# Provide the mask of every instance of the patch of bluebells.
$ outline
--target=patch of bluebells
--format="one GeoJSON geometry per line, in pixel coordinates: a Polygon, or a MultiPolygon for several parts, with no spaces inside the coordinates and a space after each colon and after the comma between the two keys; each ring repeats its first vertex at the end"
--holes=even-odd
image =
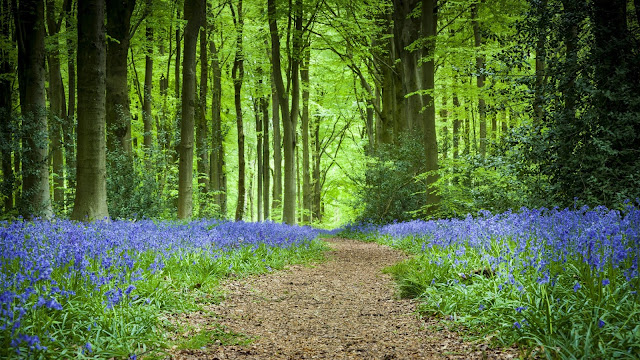
{"type": "MultiPolygon", "coordinates": [[[[627,203],[624,210],[611,210],[604,207],[571,209],[522,209],[518,212],[510,212],[494,215],[488,212],[482,212],[476,217],[468,216],[464,219],[452,219],[432,221],[417,220],[383,226],[373,230],[379,235],[387,237],[393,244],[410,238],[425,252],[435,247],[456,249],[454,261],[461,262],[465,252],[472,249],[486,260],[494,269],[518,259],[517,265],[522,269],[532,269],[539,273],[538,283],[547,283],[555,274],[550,273],[551,266],[577,260],[587,265],[596,277],[601,277],[602,285],[608,284],[609,280],[606,275],[611,269],[621,272],[628,282],[639,278],[638,266],[640,257],[640,207],[627,203]],[[500,249],[498,254],[494,249],[500,249]]],[[[576,283],[576,292],[582,284],[576,283]]]]}
{"type": "MultiPolygon", "coordinates": [[[[28,221],[0,222],[0,343],[13,348],[19,354],[22,349],[30,352],[46,349],[38,336],[27,333],[34,330],[23,330],[26,322],[43,314],[64,311],[66,304],[71,298],[101,296],[106,310],[135,298],[135,283],[144,279],[144,273],[153,274],[162,270],[166,261],[171,258],[183,258],[193,254],[217,258],[227,252],[238,248],[262,246],[284,248],[295,246],[308,246],[310,241],[318,236],[318,230],[268,222],[259,223],[229,222],[204,219],[188,223],[144,221],[122,221],[82,223],[58,219],[50,221],[28,221]]],[[[91,352],[90,344],[84,349],[91,352]]]]}

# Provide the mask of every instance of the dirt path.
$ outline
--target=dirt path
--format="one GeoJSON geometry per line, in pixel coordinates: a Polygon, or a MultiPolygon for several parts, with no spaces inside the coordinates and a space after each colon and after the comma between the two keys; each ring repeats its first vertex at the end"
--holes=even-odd
{"type": "Polygon", "coordinates": [[[399,300],[394,297],[393,281],[389,276],[381,273],[381,269],[406,258],[402,253],[373,243],[365,243],[341,239],[331,239],[330,261],[311,267],[295,266],[286,271],[230,282],[225,285],[227,296],[221,304],[210,308],[218,317],[213,320],[226,326],[228,330],[247,335],[256,339],[247,346],[217,346],[212,344],[201,350],[186,350],[172,353],[174,359],[407,359],[424,359],[515,358],[514,351],[499,351],[487,349],[487,345],[463,343],[457,335],[446,330],[440,321],[418,318],[415,311],[416,303],[410,300],[399,300]]]}

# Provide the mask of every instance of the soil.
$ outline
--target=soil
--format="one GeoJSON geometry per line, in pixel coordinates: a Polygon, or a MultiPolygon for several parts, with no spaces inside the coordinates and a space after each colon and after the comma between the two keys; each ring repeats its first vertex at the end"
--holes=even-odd
{"type": "Polygon", "coordinates": [[[171,359],[402,359],[508,359],[519,357],[516,349],[492,349],[487,344],[464,342],[459,334],[449,331],[446,320],[420,317],[416,311],[417,301],[396,298],[393,279],[380,270],[405,259],[407,255],[384,246],[343,239],[327,240],[332,247],[328,261],[312,266],[291,266],[286,270],[249,278],[227,281],[224,286],[225,298],[219,305],[212,305],[207,310],[216,316],[207,316],[205,312],[190,314],[185,320],[199,328],[212,328],[221,323],[227,332],[244,334],[253,340],[247,345],[231,345],[209,344],[197,350],[171,350],[171,359]]]}

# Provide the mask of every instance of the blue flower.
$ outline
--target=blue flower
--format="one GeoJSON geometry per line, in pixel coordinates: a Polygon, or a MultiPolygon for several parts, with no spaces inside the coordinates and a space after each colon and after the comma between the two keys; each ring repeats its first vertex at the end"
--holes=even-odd
{"type": "Polygon", "coordinates": [[[602,285],[605,286],[609,285],[610,283],[609,279],[607,278],[606,278],[602,280],[602,285]]]}
{"type": "Polygon", "coordinates": [[[598,323],[599,328],[601,328],[605,326],[605,322],[601,319],[600,320],[599,318],[598,323]]]}
{"type": "Polygon", "coordinates": [[[574,292],[577,292],[581,287],[580,283],[578,282],[577,281],[573,288],[574,292]]]}
{"type": "Polygon", "coordinates": [[[520,323],[516,321],[513,325],[513,328],[520,329],[521,329],[521,325],[520,323]]]}

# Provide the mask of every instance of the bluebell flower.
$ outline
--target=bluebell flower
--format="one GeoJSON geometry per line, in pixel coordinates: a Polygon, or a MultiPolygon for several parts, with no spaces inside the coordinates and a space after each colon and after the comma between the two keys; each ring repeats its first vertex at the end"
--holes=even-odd
{"type": "Polygon", "coordinates": [[[581,286],[579,282],[576,282],[576,283],[573,288],[573,291],[576,292],[581,288],[581,286]]]}
{"type": "Polygon", "coordinates": [[[602,285],[605,286],[609,285],[610,283],[609,279],[607,278],[606,278],[602,280],[602,285]]]}
{"type": "Polygon", "coordinates": [[[515,323],[514,321],[513,327],[517,329],[521,329],[521,325],[520,323],[516,321],[515,323]]]}
{"type": "Polygon", "coordinates": [[[600,320],[599,318],[598,323],[599,328],[601,328],[605,326],[605,322],[601,319],[600,320]]]}

